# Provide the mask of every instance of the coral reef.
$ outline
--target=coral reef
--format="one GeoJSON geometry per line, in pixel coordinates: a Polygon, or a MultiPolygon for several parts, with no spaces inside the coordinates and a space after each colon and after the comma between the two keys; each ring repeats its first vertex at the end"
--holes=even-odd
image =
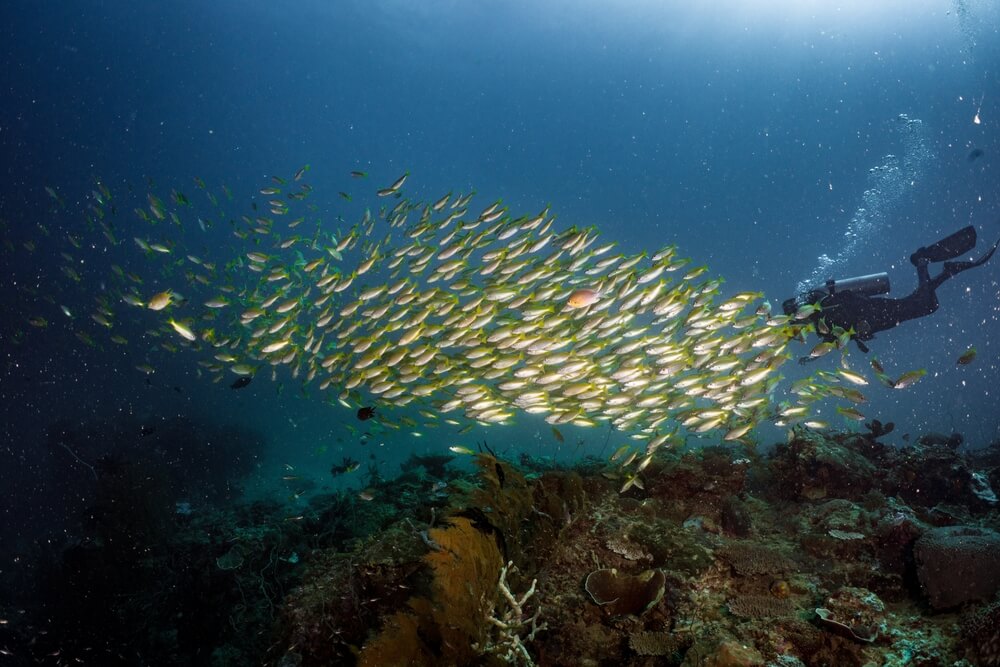
{"type": "MultiPolygon", "coordinates": [[[[32,649],[37,662],[60,647],[77,657],[87,645],[66,638],[94,636],[96,626],[110,627],[101,664],[123,664],[110,658],[112,644],[129,645],[136,656],[160,655],[173,662],[309,667],[324,665],[418,665],[686,666],[761,665],[784,667],[952,664],[964,657],[972,665],[1000,665],[998,574],[1000,510],[976,493],[976,476],[992,485],[1000,468],[999,446],[974,454],[926,438],[919,445],[896,448],[889,442],[899,431],[872,420],[865,432],[820,434],[798,429],[767,458],[748,457],[743,449],[724,447],[659,453],[644,470],[645,486],[622,493],[614,470],[589,460],[570,468],[523,457],[521,466],[485,453],[474,456],[472,473],[448,456],[414,455],[395,479],[371,478],[372,500],[345,493],[315,493],[292,514],[280,500],[255,501],[212,512],[200,505],[172,511],[172,480],[139,462],[110,458],[95,468],[105,488],[97,495],[114,510],[94,515],[88,541],[67,547],[51,569],[40,599],[63,601],[46,609],[53,619],[32,649]],[[88,611],[88,600],[125,599],[123,612],[88,611]]],[[[34,627],[15,618],[0,633],[27,638],[34,627]]]]}

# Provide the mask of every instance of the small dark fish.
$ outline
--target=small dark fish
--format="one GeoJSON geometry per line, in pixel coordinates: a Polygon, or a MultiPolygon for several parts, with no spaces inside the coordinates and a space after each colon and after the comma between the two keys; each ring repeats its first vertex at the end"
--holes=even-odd
{"type": "Polygon", "coordinates": [[[252,376],[247,375],[237,378],[229,387],[236,390],[241,389],[249,385],[252,380],[252,376]]]}
{"type": "Polygon", "coordinates": [[[872,357],[870,362],[873,369],[878,373],[885,373],[884,368],[880,362],[876,357],[872,357]]]}
{"type": "Polygon", "coordinates": [[[360,467],[360,463],[346,456],[339,465],[335,464],[331,467],[331,475],[336,476],[343,474],[352,472],[356,470],[360,467]]]}
{"type": "Polygon", "coordinates": [[[505,478],[505,474],[502,467],[499,462],[495,462],[495,469],[498,480],[500,490],[504,489],[505,478]]]}
{"type": "Polygon", "coordinates": [[[157,430],[155,426],[142,425],[140,428],[140,435],[144,437],[153,433],[157,430]]]}
{"type": "Polygon", "coordinates": [[[351,176],[355,178],[363,178],[367,176],[367,172],[361,171],[351,171],[351,176]]]}
{"type": "Polygon", "coordinates": [[[970,163],[973,162],[981,157],[985,154],[983,149],[979,148],[974,148],[968,155],[968,160],[970,163]]]}
{"type": "Polygon", "coordinates": [[[361,407],[357,412],[357,419],[364,421],[370,419],[375,416],[375,407],[361,407]]]}
{"type": "Polygon", "coordinates": [[[958,365],[968,365],[975,359],[977,352],[975,346],[970,346],[967,350],[958,357],[957,362],[958,365]]]}
{"type": "Polygon", "coordinates": [[[347,192],[340,191],[338,194],[344,199],[348,201],[352,201],[352,198],[350,194],[346,193],[347,192]]]}

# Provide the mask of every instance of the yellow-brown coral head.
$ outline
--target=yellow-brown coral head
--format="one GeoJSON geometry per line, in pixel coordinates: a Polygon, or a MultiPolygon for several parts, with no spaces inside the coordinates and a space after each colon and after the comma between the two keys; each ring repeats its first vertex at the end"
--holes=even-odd
{"type": "Polygon", "coordinates": [[[789,583],[784,580],[776,580],[771,584],[770,591],[773,596],[780,599],[786,599],[791,593],[791,588],[789,583]]]}

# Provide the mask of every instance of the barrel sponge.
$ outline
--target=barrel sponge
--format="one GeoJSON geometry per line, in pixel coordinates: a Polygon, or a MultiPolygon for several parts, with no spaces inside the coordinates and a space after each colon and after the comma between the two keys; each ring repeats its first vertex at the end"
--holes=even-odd
{"type": "Polygon", "coordinates": [[[914,553],[918,578],[931,606],[938,610],[951,608],[973,601],[989,602],[1000,589],[1000,533],[988,529],[971,526],[947,526],[928,530],[915,542],[914,553]]]}

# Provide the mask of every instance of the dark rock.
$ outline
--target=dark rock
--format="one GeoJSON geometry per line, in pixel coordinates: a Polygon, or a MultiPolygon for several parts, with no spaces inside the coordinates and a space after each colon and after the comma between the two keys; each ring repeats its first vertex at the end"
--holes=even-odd
{"type": "Polygon", "coordinates": [[[898,496],[910,506],[930,508],[944,504],[964,506],[975,511],[987,511],[990,505],[975,494],[973,483],[974,475],[961,454],[954,448],[941,444],[918,447],[911,447],[901,450],[887,471],[881,490],[888,496],[898,496]]]}
{"type": "Polygon", "coordinates": [[[929,432],[920,436],[917,440],[918,445],[927,447],[934,446],[944,446],[957,450],[964,442],[964,437],[959,433],[954,433],[947,435],[933,432],[929,432]]]}
{"type": "Polygon", "coordinates": [[[987,529],[970,526],[950,526],[930,529],[915,543],[914,552],[918,578],[931,606],[938,610],[953,608],[971,601],[990,601],[1000,588],[1000,533],[987,529]]]}
{"type": "Polygon", "coordinates": [[[965,453],[967,459],[972,467],[983,468],[995,468],[1000,469],[1000,440],[996,440],[987,446],[972,450],[965,453]]]}

